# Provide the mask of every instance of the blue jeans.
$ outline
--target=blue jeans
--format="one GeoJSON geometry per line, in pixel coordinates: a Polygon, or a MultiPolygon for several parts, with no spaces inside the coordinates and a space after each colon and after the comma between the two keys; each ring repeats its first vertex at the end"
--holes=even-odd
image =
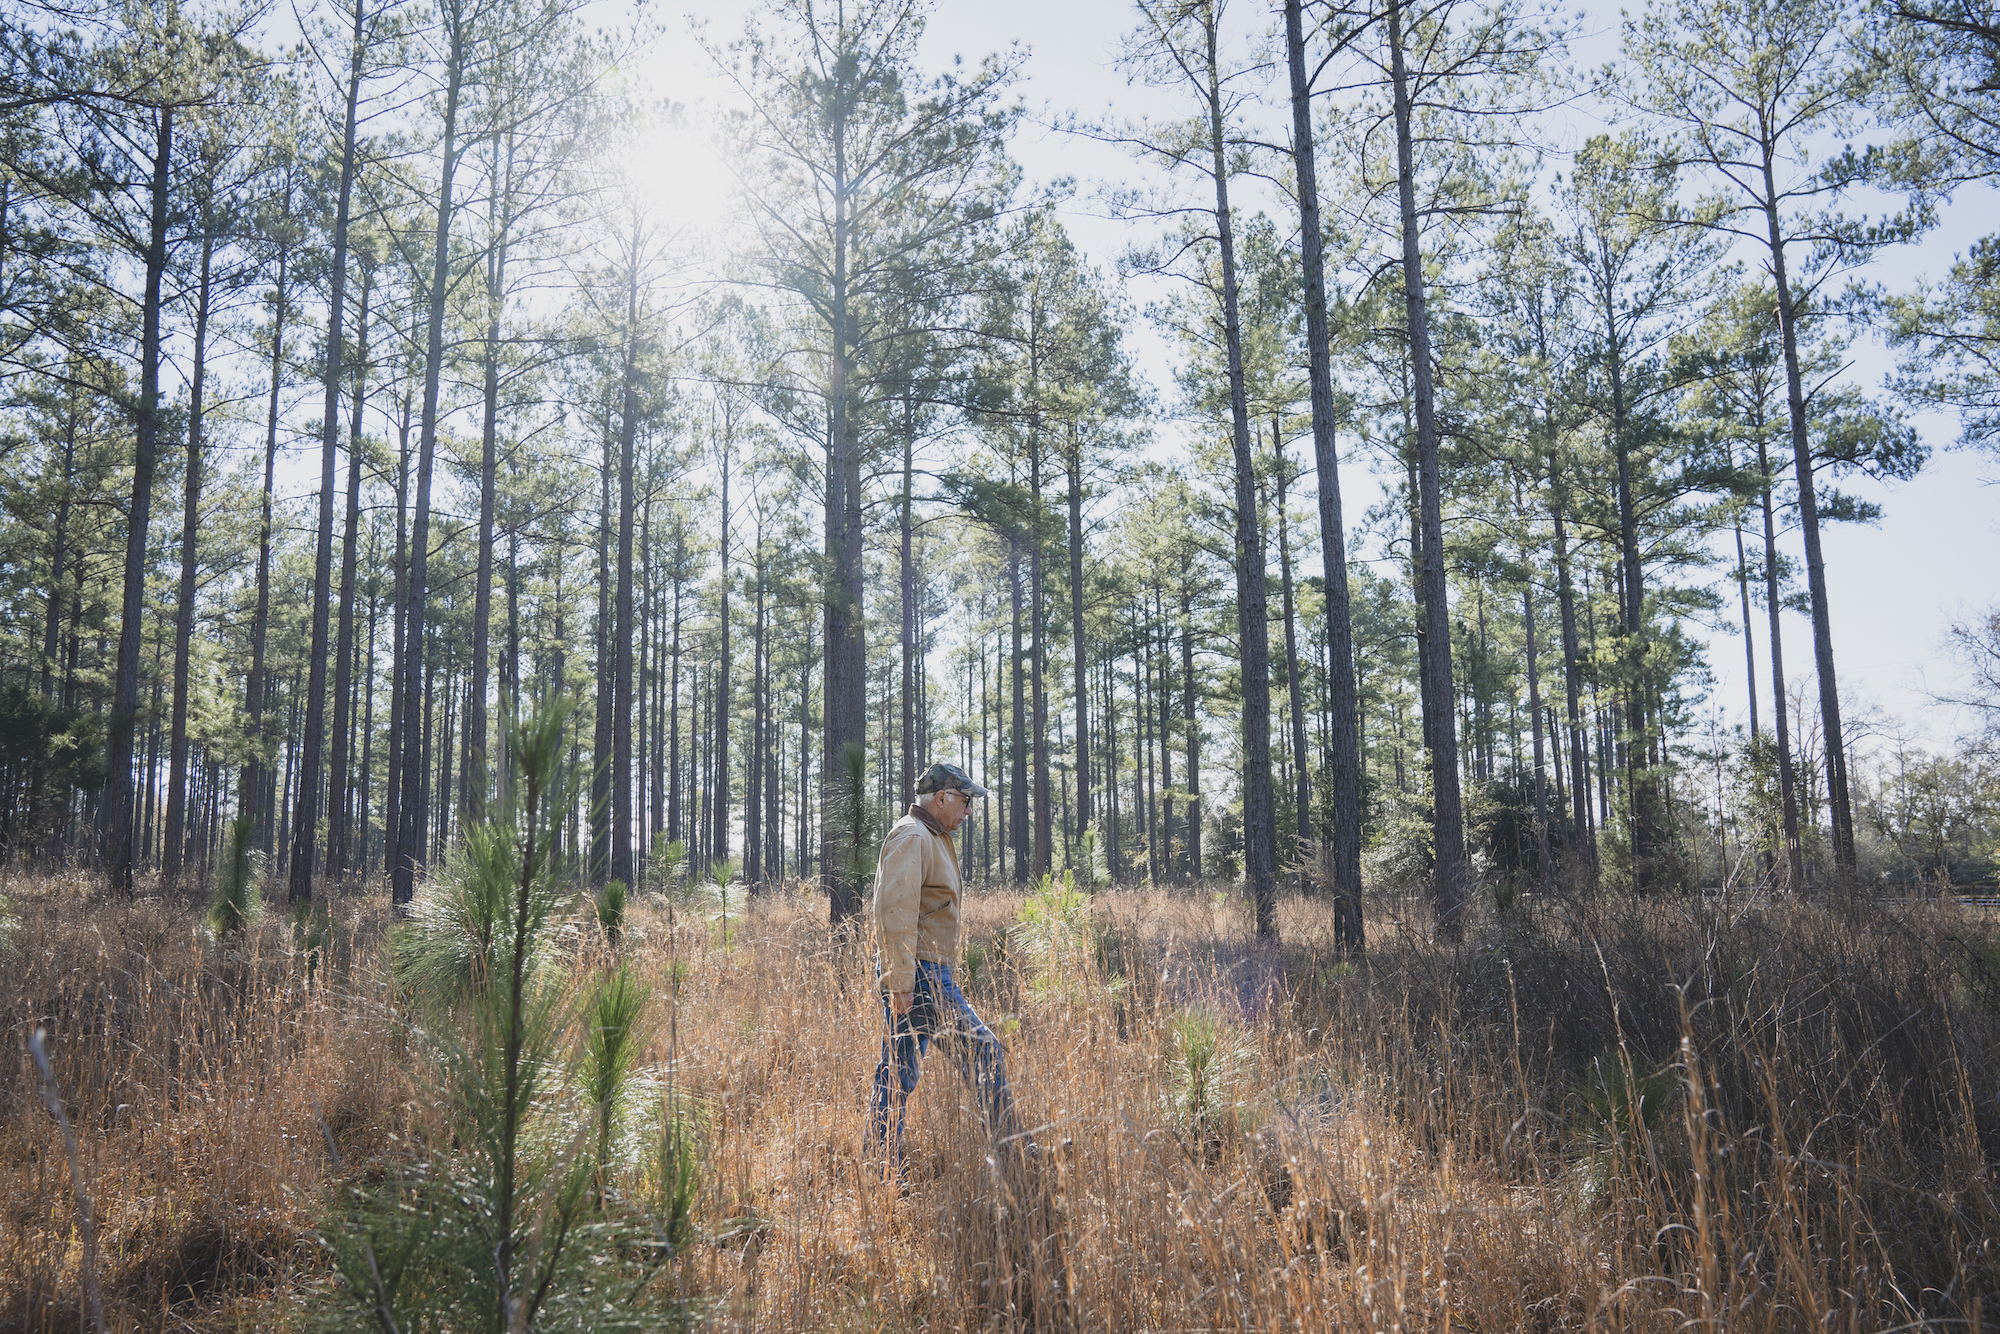
{"type": "Polygon", "coordinates": [[[873,1082],[871,1142],[879,1147],[887,1141],[892,1102],[895,1122],[893,1162],[901,1164],[904,1106],[919,1082],[919,1061],[934,1040],[952,1053],[960,1072],[978,1091],[990,1133],[1005,1137],[1019,1133],[1000,1042],[978,1016],[955,983],[948,965],[918,960],[911,1006],[906,1015],[894,1015],[885,992],[881,1000],[888,1031],[873,1082]]]}

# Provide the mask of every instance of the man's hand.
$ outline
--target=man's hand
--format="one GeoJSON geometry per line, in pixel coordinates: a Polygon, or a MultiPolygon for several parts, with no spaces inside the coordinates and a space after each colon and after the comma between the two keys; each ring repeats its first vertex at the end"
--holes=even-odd
{"type": "Polygon", "coordinates": [[[900,1016],[907,1014],[911,1008],[913,999],[913,992],[909,991],[889,993],[889,1003],[893,1014],[900,1016]]]}

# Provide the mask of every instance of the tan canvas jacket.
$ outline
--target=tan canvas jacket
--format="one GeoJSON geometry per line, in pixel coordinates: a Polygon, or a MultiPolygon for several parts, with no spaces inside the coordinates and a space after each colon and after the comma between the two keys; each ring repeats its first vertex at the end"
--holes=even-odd
{"type": "Polygon", "coordinates": [[[961,883],[953,839],[915,806],[892,826],[884,841],[878,863],[872,906],[882,990],[889,993],[913,991],[918,959],[954,966],[959,948],[961,883]]]}

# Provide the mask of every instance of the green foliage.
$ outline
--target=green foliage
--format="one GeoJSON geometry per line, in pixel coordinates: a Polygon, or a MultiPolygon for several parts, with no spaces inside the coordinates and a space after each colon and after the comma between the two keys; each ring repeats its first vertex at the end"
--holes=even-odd
{"type": "Polygon", "coordinates": [[[1629,1139],[1637,1132],[1653,1133],[1659,1129],[1678,1084],[1677,1072],[1670,1067],[1642,1073],[1635,1068],[1628,1053],[1620,1050],[1593,1060],[1590,1075],[1577,1086],[1576,1095],[1586,1114],[1585,1134],[1604,1145],[1629,1139]]]}
{"type": "Polygon", "coordinates": [[[1254,1050],[1212,1006],[1194,1004],[1176,1013],[1169,1024],[1166,1057],[1170,1111],[1185,1128],[1201,1133],[1214,1129],[1233,1108],[1232,1092],[1254,1060],[1254,1050]]]}
{"type": "Polygon", "coordinates": [[[1114,992],[1123,986],[1123,978],[1116,975],[1112,932],[1096,914],[1090,897],[1077,888],[1073,872],[1066,871],[1060,876],[1044,875],[1022,905],[1007,933],[1009,956],[1019,960],[1034,995],[1044,999],[1100,985],[1114,992]]]}
{"type": "MultiPolygon", "coordinates": [[[[420,1004],[448,1006],[484,989],[501,966],[513,934],[509,929],[516,860],[509,827],[495,821],[467,830],[463,843],[450,848],[443,863],[421,888],[410,907],[409,920],[391,932],[391,959],[396,982],[420,1004]]],[[[540,927],[566,898],[565,887],[539,877],[531,887],[533,929],[528,932],[528,975],[536,974],[543,939],[540,927]]]]}
{"type": "Polygon", "coordinates": [[[47,839],[61,799],[73,790],[96,791],[103,785],[105,724],[102,713],[64,710],[19,683],[0,687],[0,864],[17,850],[34,850],[47,839]]]}
{"type": "Polygon", "coordinates": [[[646,892],[663,896],[673,900],[684,887],[688,860],[686,845],[682,840],[670,840],[663,834],[656,836],[652,852],[647,862],[644,887],[646,892]]]}
{"type": "Polygon", "coordinates": [[[1388,793],[1379,820],[1363,852],[1364,886],[1375,892],[1412,893],[1428,887],[1431,878],[1433,841],[1430,811],[1431,779],[1426,765],[1415,765],[1414,784],[1411,791],[1388,793]]]}
{"type": "Polygon", "coordinates": [[[628,889],[624,880],[613,879],[607,882],[594,901],[595,915],[607,943],[615,949],[624,936],[628,889]]]}
{"type": "Polygon", "coordinates": [[[1077,857],[1073,867],[1076,884],[1086,894],[1096,894],[1108,879],[1103,862],[1103,857],[1095,828],[1086,828],[1080,837],[1077,857]]]}
{"type": "Polygon", "coordinates": [[[702,1187],[699,1122],[690,1106],[674,1100],[669,1107],[656,1143],[649,1183],[649,1202],[662,1247],[669,1257],[686,1247],[697,1236],[696,1209],[702,1187]]]}
{"type": "Polygon", "coordinates": [[[240,816],[231,822],[220,874],[213,889],[207,919],[210,931],[219,938],[239,934],[261,913],[262,901],[256,855],[251,851],[252,821],[240,816]]]}
{"type": "Polygon", "coordinates": [[[613,1137],[633,1062],[642,1045],[641,1020],[649,995],[629,966],[621,966],[600,979],[586,1003],[586,1030],[581,1080],[585,1095],[596,1111],[596,1155],[600,1168],[610,1160],[613,1137]]]}
{"type": "Polygon", "coordinates": [[[962,947],[960,969],[963,980],[963,987],[968,990],[975,986],[983,975],[991,953],[983,941],[967,940],[962,947]]]}
{"type": "Polygon", "coordinates": [[[858,886],[872,878],[879,849],[881,819],[875,803],[868,797],[867,752],[861,744],[849,742],[843,749],[841,775],[834,802],[834,827],[839,833],[843,864],[841,869],[850,884],[858,886]]]}
{"type": "Polygon", "coordinates": [[[486,820],[470,831],[452,873],[426,885],[427,906],[400,939],[396,969],[419,1006],[413,1035],[437,1070],[435,1115],[450,1129],[449,1149],[436,1146],[409,1172],[375,1193],[354,1193],[325,1230],[351,1297],[380,1328],[527,1330],[542,1324],[604,1329],[638,1323],[631,1297],[645,1276],[631,1243],[650,1230],[648,1219],[609,1206],[617,1111],[637,1049],[646,992],[623,968],[601,981],[581,1008],[537,969],[548,950],[553,910],[572,881],[555,854],[564,819],[579,795],[562,766],[568,705],[550,702],[507,724],[510,773],[486,820]]]}

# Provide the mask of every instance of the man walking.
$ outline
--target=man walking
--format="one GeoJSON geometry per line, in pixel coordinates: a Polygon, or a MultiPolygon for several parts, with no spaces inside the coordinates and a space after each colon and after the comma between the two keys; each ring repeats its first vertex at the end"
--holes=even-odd
{"type": "Polygon", "coordinates": [[[918,799],[885,837],[878,862],[872,908],[878,948],[877,967],[887,1029],[873,1087],[871,1142],[880,1147],[889,1139],[892,1104],[895,1121],[891,1163],[900,1167],[904,1105],[919,1081],[919,1060],[934,1040],[951,1050],[963,1076],[975,1086],[991,1133],[1004,1138],[1022,1138],[1022,1148],[1033,1154],[1033,1143],[1020,1136],[999,1041],[979,1018],[953,980],[952,968],[958,958],[961,885],[953,833],[970,813],[974,801],[989,794],[959,766],[943,762],[931,764],[917,784],[918,799]]]}

